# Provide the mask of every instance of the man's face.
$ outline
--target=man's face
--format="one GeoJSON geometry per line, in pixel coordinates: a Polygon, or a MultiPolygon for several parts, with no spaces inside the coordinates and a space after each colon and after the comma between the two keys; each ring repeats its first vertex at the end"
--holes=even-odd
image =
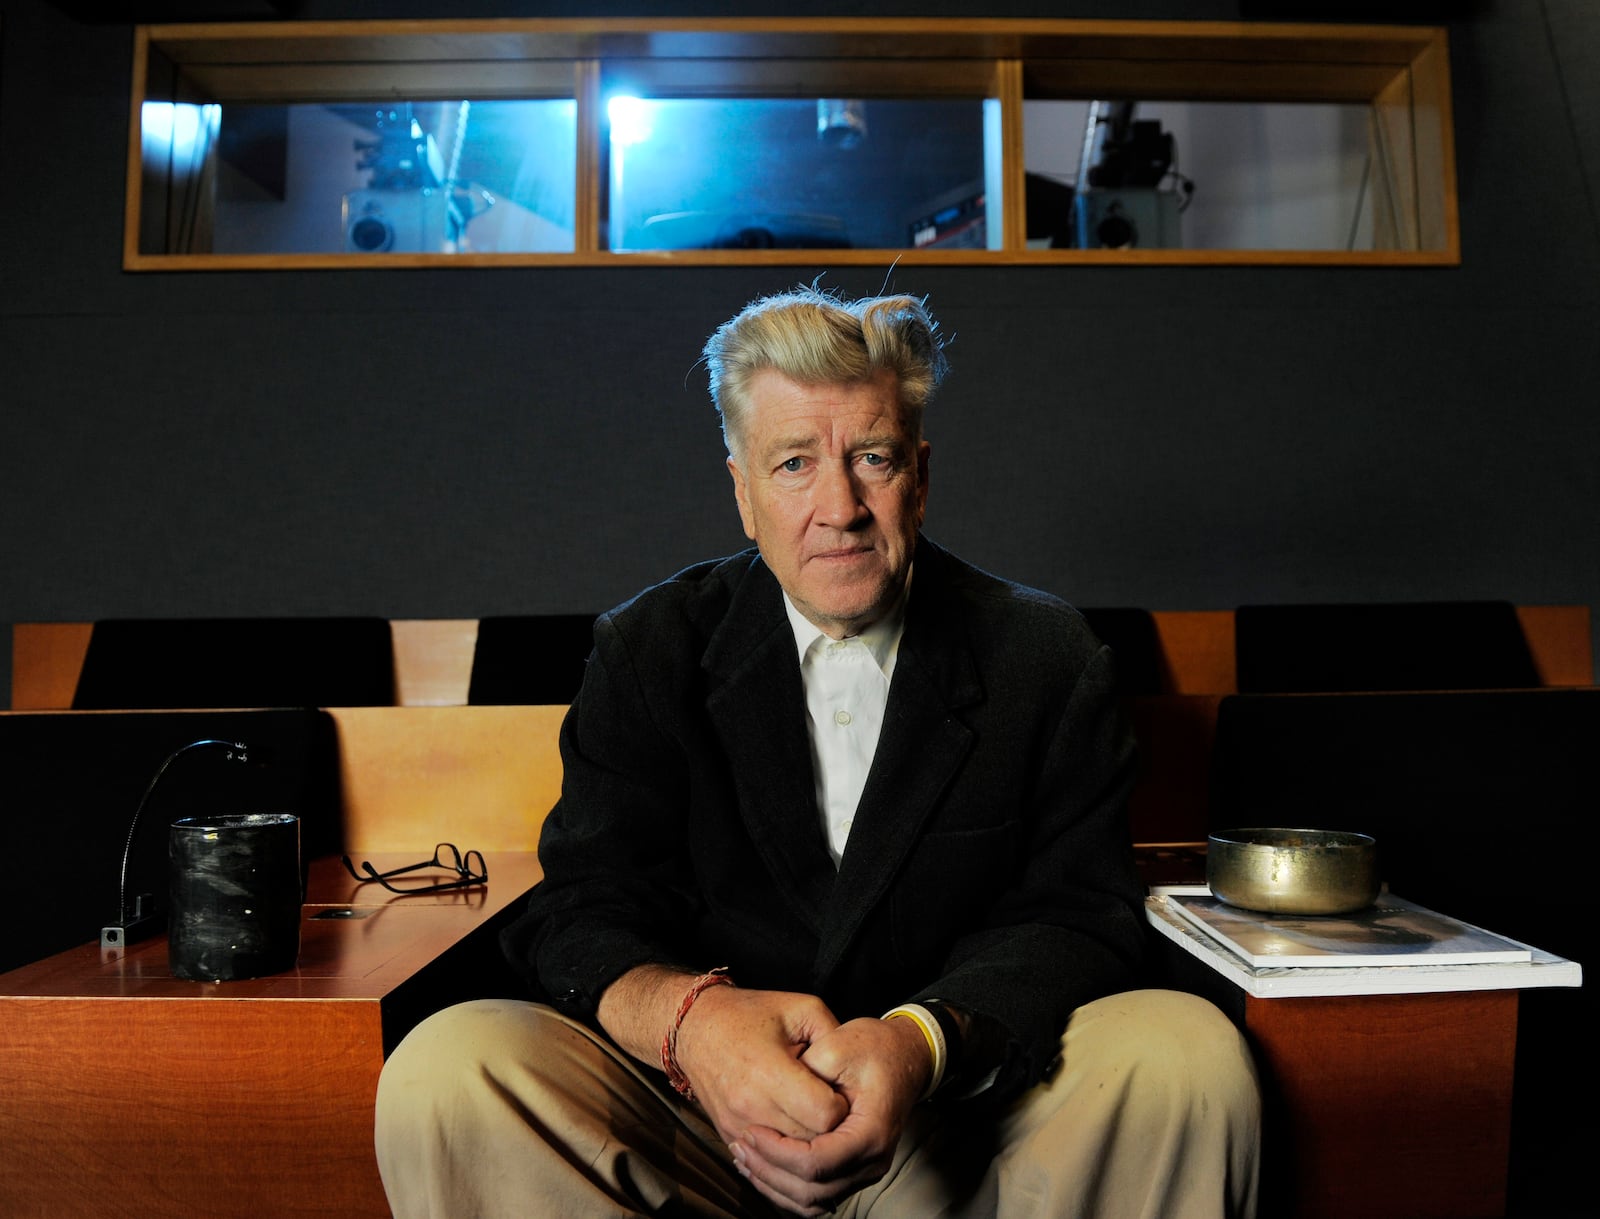
{"type": "Polygon", "coordinates": [[[769,369],[754,378],[739,458],[728,461],[744,528],[802,615],[835,639],[859,632],[883,614],[897,598],[907,578],[927,496],[929,445],[913,441],[902,419],[893,375],[885,373],[867,383],[806,386],[769,369]]]}

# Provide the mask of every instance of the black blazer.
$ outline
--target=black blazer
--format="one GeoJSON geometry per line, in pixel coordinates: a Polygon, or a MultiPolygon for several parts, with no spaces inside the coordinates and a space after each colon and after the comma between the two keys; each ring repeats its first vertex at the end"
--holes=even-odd
{"type": "Polygon", "coordinates": [[[562,727],[563,794],[544,824],[539,850],[546,877],[503,939],[507,953],[544,999],[588,1021],[606,985],[636,964],[665,962],[697,971],[727,965],[740,985],[814,993],[843,1020],[921,998],[948,999],[998,1022],[1010,1036],[1006,1091],[1038,1079],[1054,1056],[1067,1017],[1080,1004],[1133,984],[1144,942],[1142,900],[1124,808],[1132,779],[1132,739],[1114,701],[1111,659],[1075,610],[1052,596],[997,579],[920,538],[902,640],[877,750],[838,872],[827,854],[817,809],[797,652],[776,579],[754,550],[690,568],[598,619],[585,682],[562,727]]]}

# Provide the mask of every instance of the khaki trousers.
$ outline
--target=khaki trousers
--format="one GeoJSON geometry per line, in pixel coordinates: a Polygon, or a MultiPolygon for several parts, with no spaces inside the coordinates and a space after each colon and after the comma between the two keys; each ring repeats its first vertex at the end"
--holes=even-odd
{"type": "MultiPolygon", "coordinates": [[[[603,1218],[634,1215],[763,1217],[780,1213],[745,1183],[703,1111],[593,1032],[545,1007],[519,1001],[487,1000],[451,1007],[425,1020],[404,1039],[383,1069],[377,1100],[376,1146],[383,1181],[396,1219],[603,1218]]],[[[1061,1061],[1050,1077],[997,1112],[968,1113],[958,1101],[918,1106],[886,1177],[844,1202],[835,1213],[845,1219],[934,1219],[940,1215],[992,1219],[1214,1219],[1255,1214],[1260,1103],[1253,1064],[1240,1034],[1212,1004],[1176,991],[1148,990],[1112,995],[1077,1010],[1063,1035],[1061,1061]]]]}

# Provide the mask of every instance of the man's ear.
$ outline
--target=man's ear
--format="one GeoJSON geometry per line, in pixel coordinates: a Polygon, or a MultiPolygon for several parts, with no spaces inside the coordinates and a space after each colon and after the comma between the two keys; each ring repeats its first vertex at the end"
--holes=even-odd
{"type": "Polygon", "coordinates": [[[728,456],[726,463],[734,484],[736,501],[746,537],[753,541],[756,540],[753,516],[749,504],[747,487],[744,474],[733,457],[728,456]]]}

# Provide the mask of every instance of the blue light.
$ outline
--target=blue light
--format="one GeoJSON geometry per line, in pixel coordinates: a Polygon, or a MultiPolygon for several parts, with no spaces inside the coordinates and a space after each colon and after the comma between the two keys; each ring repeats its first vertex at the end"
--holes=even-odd
{"type": "Polygon", "coordinates": [[[653,103],[640,98],[626,95],[612,96],[606,106],[610,127],[612,144],[621,147],[632,146],[649,139],[653,132],[653,103]]]}
{"type": "Polygon", "coordinates": [[[143,140],[169,149],[174,160],[190,159],[204,147],[214,133],[219,107],[215,104],[193,104],[145,101],[141,108],[141,130],[143,140]]]}

